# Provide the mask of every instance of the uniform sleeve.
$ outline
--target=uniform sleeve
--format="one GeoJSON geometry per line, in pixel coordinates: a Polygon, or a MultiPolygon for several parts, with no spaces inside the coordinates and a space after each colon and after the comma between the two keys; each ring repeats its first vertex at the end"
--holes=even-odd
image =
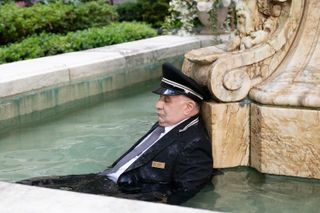
{"type": "Polygon", "coordinates": [[[178,157],[176,165],[174,171],[173,178],[174,184],[171,191],[167,195],[167,203],[174,204],[178,204],[182,203],[186,201],[192,197],[198,192],[210,181],[212,173],[212,165],[211,146],[209,142],[205,140],[196,140],[187,144],[184,149],[178,157]]]}

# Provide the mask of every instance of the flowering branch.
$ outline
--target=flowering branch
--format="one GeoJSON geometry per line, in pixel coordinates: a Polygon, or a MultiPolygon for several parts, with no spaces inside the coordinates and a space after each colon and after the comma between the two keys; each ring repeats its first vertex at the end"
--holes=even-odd
{"type": "Polygon", "coordinates": [[[192,33],[194,26],[195,21],[198,16],[198,11],[203,12],[208,12],[210,15],[211,22],[212,21],[216,20],[216,17],[211,17],[217,14],[212,10],[214,10],[221,6],[222,7],[228,6],[232,0],[172,0],[169,4],[169,8],[170,16],[166,17],[165,25],[164,27],[167,31],[175,28],[179,28],[178,35],[188,35],[192,33]]]}
{"type": "Polygon", "coordinates": [[[167,28],[172,28],[177,26],[175,25],[181,25],[179,26],[180,30],[179,29],[178,34],[183,35],[189,34],[192,30],[194,26],[193,22],[197,16],[197,10],[196,6],[197,2],[194,0],[172,0],[169,4],[169,9],[170,15],[166,20],[167,28]],[[180,23],[175,23],[178,22],[180,23]]]}

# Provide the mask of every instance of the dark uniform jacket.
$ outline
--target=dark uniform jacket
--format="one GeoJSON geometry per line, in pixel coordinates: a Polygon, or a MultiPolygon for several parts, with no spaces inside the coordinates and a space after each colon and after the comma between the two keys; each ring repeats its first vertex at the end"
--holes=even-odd
{"type": "MultiPolygon", "coordinates": [[[[165,135],[137,159],[119,178],[117,183],[121,191],[127,193],[139,194],[141,200],[157,201],[175,204],[179,204],[186,201],[194,195],[206,184],[210,181],[212,172],[212,164],[211,145],[209,141],[208,136],[204,127],[198,116],[194,116],[181,123],[165,135]]],[[[136,146],[157,127],[157,122],[149,131],[122,156],[118,160],[114,162],[113,167],[119,160],[136,146]]]]}

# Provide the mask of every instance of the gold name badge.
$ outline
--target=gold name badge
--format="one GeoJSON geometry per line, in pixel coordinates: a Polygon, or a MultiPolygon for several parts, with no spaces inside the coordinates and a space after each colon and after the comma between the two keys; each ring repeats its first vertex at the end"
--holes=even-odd
{"type": "Polygon", "coordinates": [[[163,162],[152,161],[152,167],[154,168],[165,169],[165,163],[163,162]]]}

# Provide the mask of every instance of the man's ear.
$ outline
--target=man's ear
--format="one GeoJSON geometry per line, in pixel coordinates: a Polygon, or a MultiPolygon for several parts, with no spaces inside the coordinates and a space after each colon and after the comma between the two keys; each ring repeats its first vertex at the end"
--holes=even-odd
{"type": "Polygon", "coordinates": [[[188,101],[187,103],[186,101],[185,113],[186,115],[190,115],[194,111],[196,107],[196,103],[192,101],[188,101]]]}

